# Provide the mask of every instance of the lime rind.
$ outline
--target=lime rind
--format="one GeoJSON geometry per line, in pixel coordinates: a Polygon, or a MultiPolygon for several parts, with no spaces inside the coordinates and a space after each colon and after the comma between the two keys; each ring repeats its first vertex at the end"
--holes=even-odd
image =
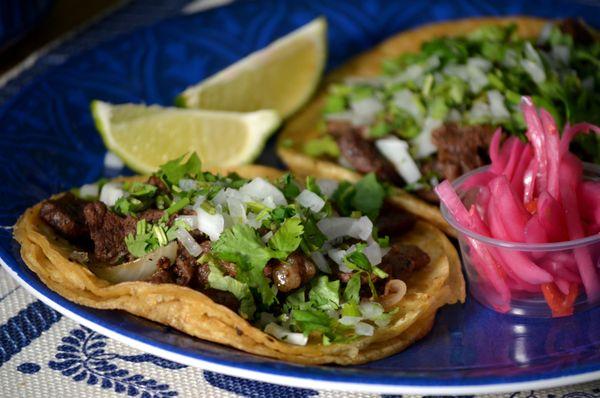
{"type": "MultiPolygon", "coordinates": [[[[102,101],[94,100],[90,105],[93,118],[96,126],[107,148],[119,156],[128,167],[137,172],[146,174],[155,171],[159,162],[149,162],[147,156],[133,151],[115,137],[114,131],[132,131],[132,134],[139,134],[142,139],[144,135],[139,133],[139,124],[152,120],[156,122],[149,125],[159,125],[161,121],[168,123],[169,116],[177,116],[176,121],[185,120],[192,123],[205,121],[209,120],[212,127],[218,129],[219,122],[228,123],[230,129],[233,122],[239,124],[239,134],[245,134],[246,139],[243,148],[228,159],[221,159],[220,164],[206,164],[207,167],[220,166],[233,166],[252,162],[262,151],[268,139],[279,127],[281,119],[275,110],[261,110],[247,113],[170,108],[130,104],[113,105],[102,101]]],[[[227,144],[218,141],[209,143],[209,147],[227,144]]],[[[165,137],[164,148],[170,145],[169,138],[165,137]]],[[[190,134],[182,130],[181,135],[190,134]]],[[[189,150],[194,150],[193,145],[189,150]]]]}
{"type": "MultiPolygon", "coordinates": [[[[270,44],[266,47],[251,54],[221,71],[209,77],[197,84],[189,87],[177,96],[174,101],[176,106],[195,109],[203,108],[208,109],[213,107],[200,103],[200,95],[210,87],[222,85],[237,76],[254,68],[260,70],[257,66],[269,62],[267,59],[277,52],[284,51],[290,46],[303,41],[310,41],[315,45],[316,63],[310,83],[302,86],[298,91],[298,97],[288,109],[278,109],[283,120],[294,113],[305,104],[314,93],[317,88],[324,69],[327,56],[327,43],[326,39],[327,23],[325,17],[319,17],[270,44]]],[[[275,103],[270,107],[277,108],[281,104],[275,103]]],[[[225,110],[226,106],[217,107],[225,110]]]]}

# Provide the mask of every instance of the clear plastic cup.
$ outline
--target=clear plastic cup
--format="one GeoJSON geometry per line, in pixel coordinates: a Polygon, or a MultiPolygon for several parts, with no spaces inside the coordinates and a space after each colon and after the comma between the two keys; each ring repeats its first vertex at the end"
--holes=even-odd
{"type": "MultiPolygon", "coordinates": [[[[463,264],[471,295],[483,305],[496,311],[521,316],[544,318],[553,316],[544,296],[540,285],[529,285],[521,283],[511,277],[511,269],[506,270],[501,266],[496,268],[503,275],[504,285],[488,275],[494,272],[494,259],[499,258],[506,262],[517,263],[524,258],[555,275],[559,275],[565,294],[569,283],[576,283],[579,287],[579,293],[575,301],[574,312],[580,312],[597,305],[600,300],[588,300],[578,274],[578,263],[591,261],[596,272],[600,275],[600,234],[569,241],[539,244],[519,243],[491,238],[476,233],[461,226],[442,203],[441,212],[446,221],[457,230],[463,264]]],[[[460,187],[472,175],[486,171],[489,165],[472,171],[455,180],[452,185],[468,209],[475,200],[479,188],[472,188],[466,191],[460,187]]],[[[600,181],[600,165],[584,163],[584,179],[600,181]]]]}

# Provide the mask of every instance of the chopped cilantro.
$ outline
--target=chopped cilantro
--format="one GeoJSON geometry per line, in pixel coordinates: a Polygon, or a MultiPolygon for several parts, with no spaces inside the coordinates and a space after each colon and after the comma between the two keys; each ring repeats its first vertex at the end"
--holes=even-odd
{"type": "Polygon", "coordinates": [[[253,316],[256,309],[255,302],[248,285],[237,280],[229,276],[225,276],[221,270],[213,262],[209,262],[210,272],[208,276],[208,283],[211,288],[229,292],[233,294],[240,302],[240,312],[244,318],[249,319],[253,316]]]}
{"type": "Polygon", "coordinates": [[[331,281],[328,280],[328,276],[324,275],[314,279],[313,285],[309,293],[310,301],[313,307],[322,310],[337,310],[340,304],[339,299],[340,293],[339,295],[340,282],[339,280],[331,281]]]}
{"type": "Polygon", "coordinates": [[[201,176],[201,162],[196,153],[192,153],[187,160],[188,161],[183,162],[185,155],[161,165],[157,175],[169,184],[176,186],[182,178],[187,176],[192,177],[201,176]]]}
{"type": "Polygon", "coordinates": [[[188,197],[184,197],[174,203],[166,209],[166,213],[169,215],[175,214],[181,210],[190,203],[190,201],[188,197]]]}
{"type": "Polygon", "coordinates": [[[266,247],[254,229],[247,225],[241,224],[237,224],[222,233],[219,239],[213,245],[213,253],[222,260],[232,262],[238,265],[238,274],[237,279],[248,284],[251,287],[257,289],[265,305],[271,305],[275,300],[275,294],[269,284],[269,282],[263,274],[263,270],[268,260],[272,258],[272,250],[266,247]]]}
{"type": "Polygon", "coordinates": [[[355,185],[355,193],[351,202],[353,207],[369,217],[373,220],[376,219],[383,204],[386,195],[385,190],[381,184],[377,180],[374,173],[370,173],[362,177],[355,185]]]}
{"type": "Polygon", "coordinates": [[[360,299],[360,295],[361,279],[360,273],[354,273],[353,275],[347,283],[343,295],[344,301],[348,303],[358,303],[360,299]]]}
{"type": "Polygon", "coordinates": [[[302,237],[304,230],[300,217],[292,217],[284,221],[279,230],[277,230],[269,241],[269,245],[274,251],[274,257],[281,259],[285,259],[294,251],[298,248],[302,240],[302,237]]]}
{"type": "Polygon", "coordinates": [[[335,140],[329,135],[326,135],[320,138],[311,139],[304,144],[303,150],[308,156],[315,157],[326,156],[337,159],[340,155],[340,150],[335,140]]]}
{"type": "Polygon", "coordinates": [[[297,197],[300,193],[300,188],[296,182],[294,181],[293,176],[289,173],[287,173],[279,179],[279,186],[282,192],[287,200],[292,200],[297,197]]]}
{"type": "Polygon", "coordinates": [[[123,185],[123,189],[128,192],[131,196],[139,198],[140,197],[147,197],[152,196],[157,192],[157,187],[153,185],[145,183],[134,181],[136,182],[125,182],[123,185]]]}
{"type": "Polygon", "coordinates": [[[309,175],[306,179],[306,189],[316,194],[321,196],[322,194],[319,186],[317,185],[315,177],[309,175]]]}

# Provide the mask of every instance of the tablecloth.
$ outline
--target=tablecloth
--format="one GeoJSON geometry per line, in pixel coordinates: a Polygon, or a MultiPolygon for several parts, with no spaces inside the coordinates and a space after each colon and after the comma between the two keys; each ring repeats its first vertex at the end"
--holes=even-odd
{"type": "MultiPolygon", "coordinates": [[[[76,323],[45,305],[16,284],[4,270],[0,270],[0,397],[116,397],[120,396],[145,397],[323,397],[380,397],[372,394],[356,394],[295,388],[251,381],[180,365],[128,347],[76,323]]],[[[186,10],[195,11],[229,2],[228,0],[172,0],[167,2],[158,0],[124,2],[107,17],[103,16],[89,25],[46,47],[0,79],[0,103],[14,95],[25,84],[48,68],[60,63],[72,55],[116,35],[186,10]]],[[[597,382],[542,391],[525,391],[488,397],[533,398],[600,398],[600,381],[597,382]]]]}

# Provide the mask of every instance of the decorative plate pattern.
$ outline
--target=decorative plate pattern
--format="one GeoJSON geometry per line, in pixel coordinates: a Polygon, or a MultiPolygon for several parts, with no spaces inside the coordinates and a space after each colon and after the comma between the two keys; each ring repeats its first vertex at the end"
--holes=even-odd
{"type": "MultiPolygon", "coordinates": [[[[595,26],[600,25],[600,9],[591,3],[518,1],[505,2],[445,1],[414,2],[404,1],[302,1],[257,0],[240,2],[199,14],[175,17],[107,42],[70,59],[39,77],[0,107],[0,225],[10,226],[25,208],[52,194],[103,176],[104,148],[89,114],[89,101],[96,98],[112,102],[142,102],[169,105],[178,92],[319,15],[325,15],[329,22],[330,68],[396,32],[428,22],[478,15],[528,14],[547,17],[582,16],[595,26]]],[[[232,349],[196,340],[138,318],[108,311],[94,310],[75,305],[50,291],[22,264],[16,243],[10,239],[10,228],[2,228],[0,232],[0,257],[9,271],[46,303],[91,328],[158,355],[229,374],[298,385],[310,379],[314,386],[358,389],[382,392],[439,392],[495,391],[520,388],[525,385],[540,387],[582,381],[600,374],[600,310],[590,311],[571,318],[554,320],[522,319],[495,314],[473,302],[443,309],[430,336],[401,354],[366,365],[343,368],[299,366],[251,356],[232,349]]],[[[106,378],[99,358],[108,353],[88,351],[89,357],[56,358],[50,368],[90,382],[111,384],[111,388],[131,388],[143,394],[140,384],[160,386],[132,373],[106,378]]],[[[271,143],[259,161],[278,166],[271,143]]],[[[35,372],[35,366],[24,364],[22,373],[35,372]]],[[[243,383],[231,382],[230,389],[243,388],[243,383]]],[[[95,333],[82,328],[77,334],[95,333]]]]}

